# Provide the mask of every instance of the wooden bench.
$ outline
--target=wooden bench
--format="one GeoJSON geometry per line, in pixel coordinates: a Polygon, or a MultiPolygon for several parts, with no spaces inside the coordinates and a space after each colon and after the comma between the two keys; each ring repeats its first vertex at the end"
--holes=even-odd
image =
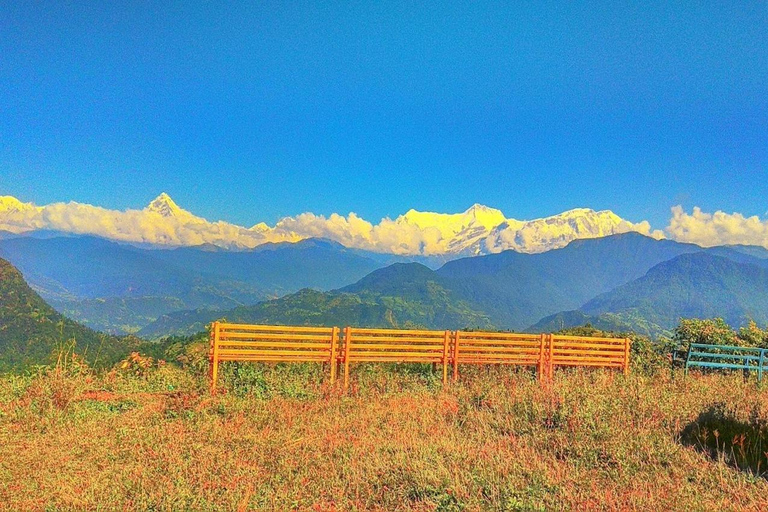
{"type": "Polygon", "coordinates": [[[768,349],[753,347],[745,347],[691,343],[687,351],[677,349],[673,355],[673,362],[684,359],[685,374],[687,375],[690,367],[696,367],[720,369],[733,369],[757,372],[758,383],[762,380],[763,371],[768,369],[768,349]]]}
{"type": "Polygon", "coordinates": [[[622,370],[625,375],[629,373],[630,338],[622,338],[588,337],[555,335],[550,334],[547,338],[547,351],[548,377],[552,378],[555,366],[578,366],[616,368],[622,370]]]}
{"type": "Polygon", "coordinates": [[[544,376],[545,364],[545,343],[546,335],[482,332],[472,332],[456,331],[454,337],[451,359],[453,366],[453,381],[458,380],[458,368],[460,364],[498,364],[532,366],[536,367],[540,379],[544,376]]]}
{"type": "Polygon", "coordinates": [[[339,360],[344,364],[344,390],[348,389],[349,383],[349,368],[351,363],[366,362],[425,363],[442,364],[443,370],[443,383],[447,382],[450,340],[451,336],[450,331],[406,330],[378,329],[366,329],[346,327],[344,331],[343,348],[339,360]]]}
{"type": "MultiPolygon", "coordinates": [[[[344,389],[349,387],[349,368],[352,363],[363,362],[427,363],[442,365],[443,382],[447,384],[449,363],[453,366],[453,380],[458,380],[459,364],[498,364],[534,366],[541,380],[553,377],[554,366],[583,366],[617,368],[628,374],[630,339],[483,332],[377,329],[369,329],[346,327],[341,341],[339,327],[273,326],[213,322],[210,335],[210,367],[211,389],[216,389],[219,362],[224,361],[283,362],[310,362],[329,363],[331,383],[335,383],[342,363],[344,367],[344,389]]],[[[690,351],[686,357],[686,369],[690,366],[757,369],[761,380],[766,357],[765,350],[736,347],[717,347],[719,351],[715,358],[731,360],[730,362],[702,359],[696,350],[690,351]],[[730,348],[749,352],[745,354],[722,354],[723,349],[730,348]]],[[[693,344],[694,349],[707,346],[693,344]]]]}
{"type": "Polygon", "coordinates": [[[279,362],[317,362],[330,364],[331,383],[335,382],[337,374],[336,366],[339,332],[339,327],[313,327],[250,325],[214,322],[211,331],[210,352],[211,372],[211,390],[215,389],[218,376],[218,363],[222,361],[279,362]]]}

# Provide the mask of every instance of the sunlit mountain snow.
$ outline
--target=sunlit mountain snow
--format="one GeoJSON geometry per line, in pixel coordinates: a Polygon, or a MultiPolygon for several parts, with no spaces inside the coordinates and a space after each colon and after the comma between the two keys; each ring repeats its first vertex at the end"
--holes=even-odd
{"type": "Polygon", "coordinates": [[[10,196],[0,197],[0,229],[16,233],[45,229],[69,233],[95,235],[120,241],[168,246],[191,246],[209,244],[230,248],[252,248],[268,242],[292,242],[311,237],[328,238],[349,247],[385,253],[408,255],[437,255],[456,256],[494,253],[509,249],[530,253],[541,252],[565,246],[574,239],[593,238],[633,231],[661,238],[661,231],[652,231],[648,222],[632,223],[609,211],[597,211],[581,208],[550,217],[528,221],[507,218],[500,210],[477,204],[461,213],[449,214],[411,210],[395,219],[385,218],[375,225],[351,212],[348,216],[333,214],[328,217],[307,213],[281,219],[273,228],[262,222],[248,228],[222,221],[211,222],[178,206],[168,194],[162,193],[142,210],[117,211],[75,202],[37,206],[31,203],[23,203],[10,196]]]}

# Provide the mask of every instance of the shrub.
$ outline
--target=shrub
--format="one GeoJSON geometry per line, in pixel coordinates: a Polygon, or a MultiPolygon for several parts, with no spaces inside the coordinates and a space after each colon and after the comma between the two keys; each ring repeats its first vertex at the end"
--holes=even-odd
{"type": "Polygon", "coordinates": [[[138,352],[132,352],[130,355],[116,365],[116,369],[120,372],[146,378],[149,374],[151,370],[165,365],[165,361],[161,360],[156,361],[151,357],[143,356],[138,352]]]}
{"type": "Polygon", "coordinates": [[[713,319],[682,319],[674,331],[673,340],[676,344],[686,350],[691,343],[697,343],[719,345],[732,345],[742,346],[734,330],[721,318],[715,318],[713,319]]]}

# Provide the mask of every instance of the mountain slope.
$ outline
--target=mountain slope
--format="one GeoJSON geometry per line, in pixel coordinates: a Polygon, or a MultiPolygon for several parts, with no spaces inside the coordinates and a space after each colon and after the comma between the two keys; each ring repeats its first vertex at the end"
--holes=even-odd
{"type": "Polygon", "coordinates": [[[683,255],[655,266],[644,276],[589,301],[576,311],[558,314],[544,319],[531,328],[535,330],[547,330],[556,327],[568,327],[589,322],[596,324],[611,324],[654,335],[670,330],[683,318],[723,317],[730,325],[738,326],[753,320],[762,325],[768,324],[768,269],[748,263],[741,263],[705,252],[683,255]]]}
{"type": "Polygon", "coordinates": [[[130,340],[121,340],[98,333],[62,316],[52,308],[37,294],[32,290],[24,280],[21,273],[7,261],[0,259],[0,371],[25,368],[33,364],[46,364],[54,362],[59,350],[74,342],[76,352],[84,355],[92,363],[107,365],[112,363],[126,352],[131,344],[130,340]]]}

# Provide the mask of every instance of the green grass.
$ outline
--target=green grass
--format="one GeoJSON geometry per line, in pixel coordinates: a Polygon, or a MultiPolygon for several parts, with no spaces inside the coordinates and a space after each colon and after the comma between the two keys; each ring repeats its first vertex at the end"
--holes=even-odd
{"type": "Polygon", "coordinates": [[[439,511],[608,510],[765,510],[768,504],[763,447],[768,451],[768,391],[736,374],[671,376],[666,371],[650,377],[603,371],[559,371],[552,386],[543,387],[529,372],[500,368],[467,368],[460,383],[444,388],[428,366],[362,366],[355,368],[347,396],[329,385],[320,366],[223,364],[223,393],[209,395],[203,374],[167,365],[140,377],[113,372],[96,376],[84,369],[42,370],[33,375],[0,378],[0,506],[12,510],[409,510],[439,511]],[[719,430],[716,446],[712,447],[713,430],[719,430]]]}

